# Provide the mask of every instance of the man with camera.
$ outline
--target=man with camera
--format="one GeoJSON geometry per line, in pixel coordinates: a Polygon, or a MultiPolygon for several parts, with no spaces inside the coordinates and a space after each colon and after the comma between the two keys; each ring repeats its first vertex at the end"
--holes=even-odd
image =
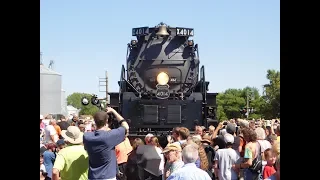
{"type": "Polygon", "coordinates": [[[117,164],[115,152],[115,146],[121,143],[125,138],[129,130],[128,123],[124,120],[122,116],[112,108],[108,107],[106,111],[102,111],[98,112],[94,115],[94,119],[96,126],[96,130],[92,132],[85,132],[83,139],[84,146],[88,153],[89,157],[89,167],[88,180],[116,180],[116,176],[117,164]],[[120,126],[115,129],[109,130],[108,124],[109,114],[113,114],[115,118],[118,122],[120,126]]]}

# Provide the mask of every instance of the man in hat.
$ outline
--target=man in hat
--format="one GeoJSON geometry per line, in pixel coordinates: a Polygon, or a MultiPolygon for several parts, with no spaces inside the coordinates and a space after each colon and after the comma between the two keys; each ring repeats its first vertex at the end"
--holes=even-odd
{"type": "Polygon", "coordinates": [[[89,164],[88,155],[82,144],[83,140],[83,133],[81,133],[79,128],[75,126],[69,126],[67,129],[62,131],[61,134],[64,140],[68,147],[61,149],[57,155],[53,168],[52,173],[52,180],[59,180],[59,173],[62,179],[75,180],[75,179],[80,180],[88,180],[88,172],[89,164]]]}
{"type": "Polygon", "coordinates": [[[65,148],[66,144],[64,140],[63,139],[59,139],[56,143],[57,148],[56,149],[57,153],[58,152],[62,149],[65,148]]]}
{"type": "Polygon", "coordinates": [[[168,163],[170,164],[169,167],[165,167],[167,168],[164,175],[165,175],[165,179],[166,179],[175,171],[181,168],[184,164],[184,163],[182,160],[181,154],[182,150],[180,145],[175,143],[171,143],[173,144],[168,144],[162,152],[166,158],[168,163]]]}
{"type": "Polygon", "coordinates": [[[215,147],[215,150],[220,149],[226,148],[225,147],[225,143],[223,139],[223,134],[226,133],[226,130],[224,129],[226,121],[223,121],[218,124],[218,125],[215,129],[212,136],[211,136],[213,143],[214,141],[213,147],[215,147]],[[220,135],[217,134],[220,133],[220,135]]]}
{"type": "Polygon", "coordinates": [[[238,174],[232,169],[233,164],[239,163],[240,157],[237,153],[232,147],[233,147],[234,140],[234,136],[228,133],[224,135],[224,140],[226,144],[226,148],[222,149],[219,149],[216,153],[214,159],[215,161],[214,166],[214,170],[215,176],[219,178],[219,180],[237,180],[238,178],[238,174]]]}
{"type": "Polygon", "coordinates": [[[103,111],[98,112],[94,115],[94,119],[96,126],[96,130],[93,132],[86,132],[84,135],[84,146],[88,153],[89,157],[89,169],[88,180],[116,180],[117,167],[117,163],[115,150],[115,146],[119,144],[124,140],[129,129],[129,127],[127,123],[120,114],[110,107],[107,107],[107,112],[103,111]],[[118,121],[120,125],[117,129],[113,129],[108,131],[108,113],[112,113],[118,121]]]}
{"type": "Polygon", "coordinates": [[[212,174],[215,152],[214,148],[210,145],[212,145],[212,143],[210,135],[206,134],[207,135],[204,135],[201,141],[203,147],[206,153],[209,165],[209,169],[208,167],[209,172],[208,172],[211,177],[213,177],[214,174],[212,174]]]}
{"type": "Polygon", "coordinates": [[[228,133],[234,136],[233,150],[234,149],[239,155],[240,151],[241,153],[243,148],[243,143],[240,143],[240,137],[237,136],[237,133],[236,124],[230,123],[228,123],[226,127],[226,129],[227,133],[228,133]]]}

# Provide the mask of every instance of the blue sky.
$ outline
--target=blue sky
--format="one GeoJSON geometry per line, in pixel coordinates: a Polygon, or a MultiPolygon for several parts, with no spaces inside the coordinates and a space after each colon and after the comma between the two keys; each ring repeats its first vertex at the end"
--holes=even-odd
{"type": "Polygon", "coordinates": [[[194,42],[199,44],[200,62],[206,69],[206,79],[210,81],[209,92],[220,92],[230,88],[242,88],[246,86],[253,86],[262,90],[262,85],[268,83],[266,76],[267,69],[280,69],[280,0],[207,0],[193,1],[189,0],[177,1],[163,0],[159,1],[107,0],[41,0],[40,11],[40,49],[43,53],[43,63],[48,66],[50,59],[55,61],[54,70],[62,74],[63,78],[62,86],[68,94],[75,92],[95,93],[102,97],[105,93],[99,93],[98,77],[103,77],[107,69],[109,76],[109,91],[118,92],[118,82],[120,75],[121,64],[125,64],[126,45],[132,38],[131,29],[135,27],[148,26],[154,26],[162,21],[171,26],[195,28],[194,42]]]}

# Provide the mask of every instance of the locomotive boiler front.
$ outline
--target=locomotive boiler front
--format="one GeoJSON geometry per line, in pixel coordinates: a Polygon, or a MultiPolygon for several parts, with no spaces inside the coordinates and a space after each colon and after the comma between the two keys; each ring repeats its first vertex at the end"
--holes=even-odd
{"type": "Polygon", "coordinates": [[[183,126],[192,129],[196,125],[206,125],[206,119],[210,116],[208,105],[213,110],[211,114],[215,114],[214,110],[216,93],[210,95],[210,99],[207,93],[209,82],[205,81],[204,65],[199,69],[199,59],[198,46],[191,38],[195,34],[192,28],[171,27],[161,23],[154,27],[141,27],[132,29],[132,36],[137,37],[127,45],[126,67],[122,66],[118,93],[110,93],[110,105],[117,108],[124,118],[129,120],[130,130],[131,135],[135,133],[142,134],[149,132],[157,133],[169,131],[178,126],[183,126]]]}
{"type": "Polygon", "coordinates": [[[146,27],[136,28],[132,30],[132,35],[137,37],[137,40],[132,40],[130,44],[128,44],[129,54],[127,58],[127,74],[128,80],[137,91],[142,94],[155,97],[161,99],[166,99],[175,94],[191,92],[195,87],[198,81],[199,65],[199,60],[197,52],[197,45],[194,45],[193,41],[188,38],[193,36],[194,30],[190,28],[169,27],[161,22],[159,25],[153,28],[146,27]]]}

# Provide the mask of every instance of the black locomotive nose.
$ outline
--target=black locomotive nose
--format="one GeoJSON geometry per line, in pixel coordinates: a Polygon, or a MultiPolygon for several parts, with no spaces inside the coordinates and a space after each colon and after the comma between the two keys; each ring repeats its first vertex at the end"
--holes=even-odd
{"type": "Polygon", "coordinates": [[[130,133],[142,135],[150,132],[165,137],[170,134],[170,132],[173,128],[178,126],[193,129],[195,125],[207,126],[207,118],[215,119],[216,99],[217,93],[208,93],[208,87],[209,83],[205,79],[205,70],[203,65],[200,69],[198,46],[192,38],[194,34],[193,28],[170,27],[163,22],[154,27],[140,27],[132,29],[132,35],[136,38],[128,42],[127,51],[127,58],[126,65],[122,66],[120,74],[119,88],[119,92],[113,93],[109,93],[110,97],[110,105],[118,109],[125,119],[127,119],[130,125],[130,133]]]}

